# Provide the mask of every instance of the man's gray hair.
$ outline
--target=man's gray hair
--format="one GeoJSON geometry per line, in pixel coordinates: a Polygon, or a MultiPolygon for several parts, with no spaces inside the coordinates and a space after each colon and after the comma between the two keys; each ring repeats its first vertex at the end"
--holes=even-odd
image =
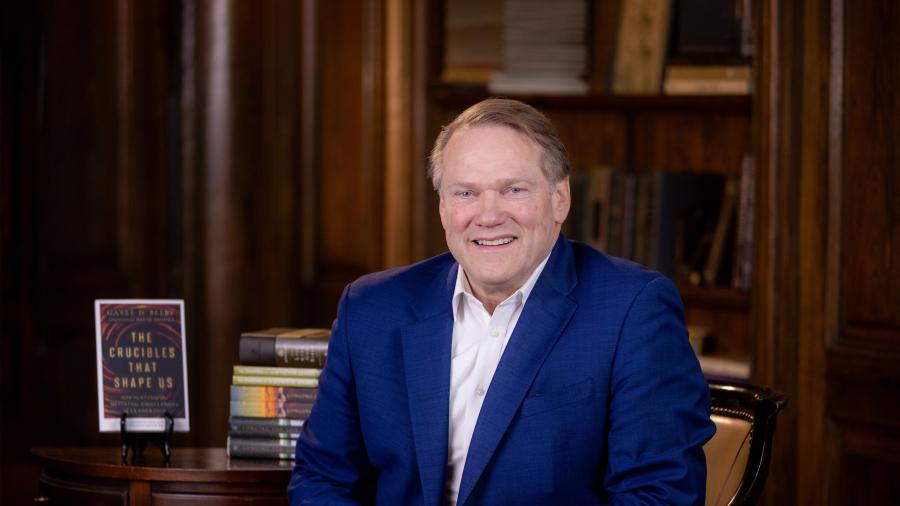
{"type": "Polygon", "coordinates": [[[570,165],[567,152],[553,125],[546,116],[531,106],[516,100],[496,98],[490,98],[475,104],[461,113],[450,123],[443,127],[436,139],[430,155],[428,172],[435,190],[440,191],[443,153],[452,135],[460,128],[481,125],[493,125],[509,127],[519,132],[540,146],[542,150],[541,170],[553,186],[569,175],[570,165]]]}

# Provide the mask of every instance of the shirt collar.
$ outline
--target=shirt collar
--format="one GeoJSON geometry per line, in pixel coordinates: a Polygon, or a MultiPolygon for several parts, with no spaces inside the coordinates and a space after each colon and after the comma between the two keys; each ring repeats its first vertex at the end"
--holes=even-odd
{"type": "MultiPolygon", "coordinates": [[[[458,320],[460,316],[459,309],[464,297],[468,296],[477,301],[472,291],[462,265],[459,265],[457,272],[456,282],[452,299],[452,304],[454,320],[458,320]]],[[[544,268],[550,256],[549,253],[535,269],[525,283],[502,302],[498,306],[503,304],[512,299],[517,298],[519,303],[524,304],[526,301],[544,268]]]]}

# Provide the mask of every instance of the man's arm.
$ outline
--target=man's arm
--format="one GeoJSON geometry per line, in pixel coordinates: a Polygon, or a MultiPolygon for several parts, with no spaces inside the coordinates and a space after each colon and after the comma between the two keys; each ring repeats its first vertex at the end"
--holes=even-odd
{"type": "Polygon", "coordinates": [[[649,282],[636,297],[624,321],[614,359],[611,390],[608,443],[608,465],[603,482],[611,504],[704,504],[706,468],[702,446],[716,431],[709,417],[710,405],[708,384],[702,374],[697,360],[690,346],[683,320],[683,308],[675,286],[668,279],[660,277],[649,282]]]}
{"type": "Polygon", "coordinates": [[[356,504],[372,502],[372,471],[369,465],[361,432],[356,395],[355,382],[350,359],[347,318],[349,285],[343,293],[338,308],[338,315],[333,326],[326,365],[320,379],[316,402],[309,418],[304,424],[296,449],[296,461],[288,491],[291,505],[310,504],[356,504]]]}

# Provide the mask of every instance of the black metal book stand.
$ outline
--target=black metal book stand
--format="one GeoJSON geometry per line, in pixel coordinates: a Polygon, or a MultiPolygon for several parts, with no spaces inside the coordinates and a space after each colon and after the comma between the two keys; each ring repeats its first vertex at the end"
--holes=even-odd
{"type": "Polygon", "coordinates": [[[167,410],[164,414],[165,420],[165,429],[162,433],[131,432],[127,431],[127,413],[122,413],[120,421],[120,428],[122,441],[121,448],[121,457],[123,463],[127,463],[127,456],[130,448],[132,451],[132,461],[139,461],[143,460],[143,453],[149,442],[155,446],[159,447],[161,451],[166,464],[170,463],[171,453],[171,438],[174,426],[174,419],[167,410]]]}

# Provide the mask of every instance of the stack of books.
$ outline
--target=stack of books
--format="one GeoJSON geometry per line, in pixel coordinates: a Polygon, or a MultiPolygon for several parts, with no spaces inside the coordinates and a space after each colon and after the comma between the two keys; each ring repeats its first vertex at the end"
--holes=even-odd
{"type": "Polygon", "coordinates": [[[234,365],[232,384],[230,388],[230,410],[227,449],[229,457],[291,460],[294,456],[294,448],[302,426],[309,415],[316,398],[319,376],[325,363],[330,332],[326,329],[271,328],[266,330],[242,333],[240,339],[239,364],[234,365]]]}
{"type": "Polygon", "coordinates": [[[545,94],[584,94],[588,92],[588,84],[584,78],[588,71],[587,23],[589,6],[587,0],[558,0],[552,3],[541,0],[506,0],[504,4],[503,57],[503,71],[492,74],[488,89],[493,93],[545,94]]]}

